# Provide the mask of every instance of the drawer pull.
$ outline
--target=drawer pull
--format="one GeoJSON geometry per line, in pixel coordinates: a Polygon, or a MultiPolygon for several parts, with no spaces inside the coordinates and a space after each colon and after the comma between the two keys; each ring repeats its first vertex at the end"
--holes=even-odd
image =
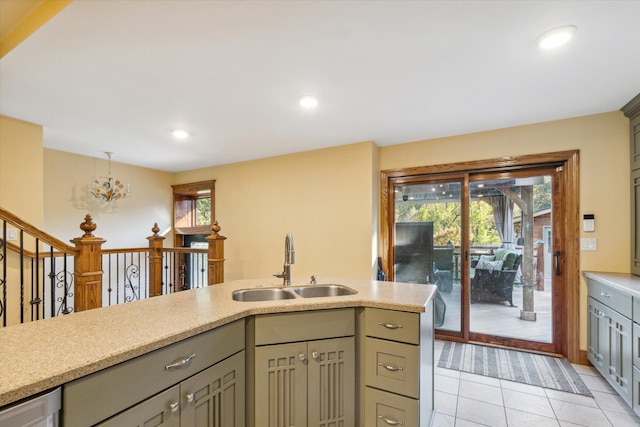
{"type": "Polygon", "coordinates": [[[185,365],[186,364],[191,361],[191,359],[195,358],[195,353],[179,361],[170,364],[165,366],[165,370],[169,370],[173,369],[178,368],[185,365]]]}
{"type": "Polygon", "coordinates": [[[405,424],[401,421],[399,421],[389,418],[379,415],[378,414],[378,419],[380,419],[386,423],[390,425],[403,425],[405,424]]]}
{"type": "Polygon", "coordinates": [[[382,326],[388,329],[392,329],[392,330],[404,328],[402,324],[392,324],[379,322],[378,325],[382,326]]]}
{"type": "Polygon", "coordinates": [[[188,403],[192,403],[195,399],[195,397],[194,393],[190,393],[185,396],[186,400],[188,403]]]}
{"type": "Polygon", "coordinates": [[[605,292],[601,292],[600,295],[601,296],[606,298],[610,298],[610,295],[605,292]]]}
{"type": "Polygon", "coordinates": [[[169,407],[170,407],[171,412],[176,412],[180,409],[180,405],[179,402],[172,402],[174,403],[170,403],[169,407]]]}
{"type": "Polygon", "coordinates": [[[403,367],[397,367],[390,365],[388,365],[382,362],[378,362],[378,366],[380,366],[390,371],[395,372],[399,371],[403,371],[403,367]]]}

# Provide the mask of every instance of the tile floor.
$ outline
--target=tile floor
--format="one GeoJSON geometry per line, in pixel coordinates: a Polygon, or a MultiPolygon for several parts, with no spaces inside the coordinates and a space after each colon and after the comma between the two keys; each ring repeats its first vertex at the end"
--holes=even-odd
{"type": "MultiPolygon", "coordinates": [[[[573,427],[577,426],[614,427],[640,426],[640,420],[596,371],[592,367],[574,365],[575,369],[592,392],[595,397],[590,397],[548,389],[467,373],[436,367],[435,376],[435,406],[436,414],[433,427],[453,426],[457,427],[476,426],[546,427],[551,426],[573,427]]],[[[435,347],[435,364],[439,359],[444,341],[436,340],[435,347]]]]}

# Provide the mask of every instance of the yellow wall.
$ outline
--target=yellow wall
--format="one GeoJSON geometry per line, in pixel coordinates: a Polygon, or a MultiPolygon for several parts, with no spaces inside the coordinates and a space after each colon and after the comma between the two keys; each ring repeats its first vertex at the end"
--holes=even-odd
{"type": "Polygon", "coordinates": [[[112,176],[130,184],[131,197],[118,201],[113,205],[105,205],[89,193],[89,185],[93,179],[108,175],[108,160],[78,155],[50,149],[44,149],[44,172],[46,179],[44,186],[45,231],[64,241],[81,236],[82,232],[79,227],[88,212],[98,226],[94,234],[107,240],[103,248],[148,247],[147,237],[152,235],[152,226],[157,222],[162,232],[166,234],[165,246],[172,246],[170,229],[171,225],[172,194],[171,181],[173,174],[124,164],[112,161],[112,176]]]}
{"type": "Polygon", "coordinates": [[[43,225],[43,131],[42,126],[18,120],[4,116],[0,116],[0,206],[10,211],[24,220],[38,227],[43,225]]]}
{"type": "MultiPolygon", "coordinates": [[[[372,278],[377,251],[378,185],[379,170],[448,163],[576,149],[580,151],[580,214],[593,213],[596,217],[596,231],[580,237],[597,237],[597,251],[580,253],[580,270],[629,272],[630,233],[629,214],[629,150],[628,121],[620,111],[602,114],[378,148],[372,141],[173,174],[113,162],[111,173],[132,184],[133,198],[119,202],[117,211],[104,210],[87,197],[86,187],[90,180],[107,172],[107,160],[85,157],[42,148],[42,127],[4,117],[0,121],[0,204],[36,225],[44,222],[45,230],[64,241],[80,235],[78,226],[86,212],[91,212],[99,227],[95,234],[108,240],[104,247],[144,246],[154,221],[165,231],[171,224],[171,184],[216,179],[216,216],[227,239],[225,247],[225,280],[265,277],[265,284],[280,282],[270,275],[282,269],[285,233],[292,232],[295,241],[296,255],[293,276],[305,281],[310,275],[361,278],[372,278]]],[[[586,348],[586,309],[581,314],[581,348],[586,348]]],[[[580,284],[582,308],[586,307],[586,287],[583,280],[580,284]]]]}
{"type": "MultiPolygon", "coordinates": [[[[372,173],[372,169],[377,168],[377,146],[369,141],[344,146],[197,170],[176,175],[176,184],[216,179],[216,217],[222,228],[221,234],[228,238],[225,245],[225,280],[245,278],[268,278],[274,273],[282,270],[284,258],[284,240],[286,233],[291,232],[295,242],[296,262],[292,269],[293,276],[305,280],[311,275],[370,279],[372,275],[372,240],[375,236],[374,216],[377,208],[377,173],[372,173]]],[[[265,283],[280,283],[281,279],[265,279],[265,283]]]]}
{"type": "MultiPolygon", "coordinates": [[[[594,213],[596,220],[596,230],[592,233],[581,232],[580,237],[597,238],[597,251],[580,253],[580,271],[630,272],[630,242],[629,121],[620,111],[608,113],[478,133],[411,143],[381,148],[381,170],[448,163],[578,149],[580,153],[580,219],[584,213],[594,213]]],[[[581,348],[586,349],[587,296],[586,282],[581,278],[580,288],[581,298],[581,348]]]]}

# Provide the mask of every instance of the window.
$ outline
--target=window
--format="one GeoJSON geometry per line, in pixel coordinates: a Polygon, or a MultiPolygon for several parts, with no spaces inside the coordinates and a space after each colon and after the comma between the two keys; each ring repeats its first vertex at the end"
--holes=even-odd
{"type": "Polygon", "coordinates": [[[214,220],[215,212],[215,180],[185,184],[173,185],[174,204],[174,215],[173,219],[174,239],[175,246],[184,246],[190,239],[185,236],[208,235],[211,233],[210,226],[214,220]]]}

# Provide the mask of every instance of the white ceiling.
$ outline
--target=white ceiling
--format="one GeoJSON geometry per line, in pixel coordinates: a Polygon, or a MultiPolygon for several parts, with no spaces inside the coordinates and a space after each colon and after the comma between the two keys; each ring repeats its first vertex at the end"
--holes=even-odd
{"type": "Polygon", "coordinates": [[[370,140],[381,146],[617,110],[640,92],[640,1],[304,1],[76,0],[0,61],[0,114],[44,125],[46,147],[105,159],[104,151],[114,151],[114,161],[168,171],[186,170],[370,140]],[[567,23],[579,27],[574,41],[557,51],[538,51],[534,41],[541,32],[567,23]],[[299,95],[316,93],[322,104],[314,111],[304,111],[296,104],[299,95]],[[176,142],[169,133],[173,128],[185,128],[194,134],[187,142],[176,142]]]}

